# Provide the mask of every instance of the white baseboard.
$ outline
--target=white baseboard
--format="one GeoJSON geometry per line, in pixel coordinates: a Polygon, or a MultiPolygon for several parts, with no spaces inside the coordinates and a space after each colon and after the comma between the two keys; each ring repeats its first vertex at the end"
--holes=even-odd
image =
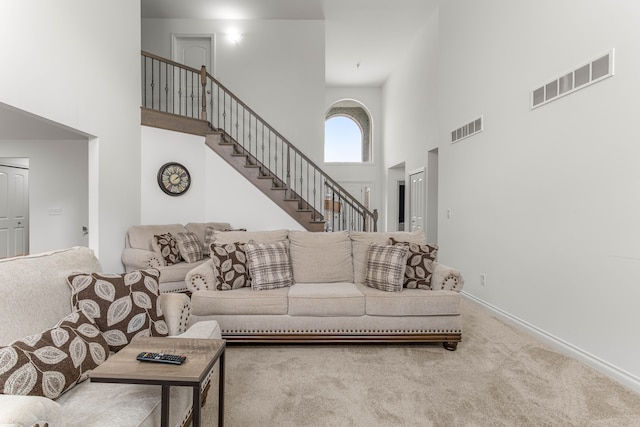
{"type": "Polygon", "coordinates": [[[580,361],[636,392],[640,394],[640,378],[633,375],[579,348],[503,310],[491,304],[464,291],[462,291],[463,296],[483,306],[491,311],[504,321],[528,332],[532,335],[567,355],[580,361]]]}

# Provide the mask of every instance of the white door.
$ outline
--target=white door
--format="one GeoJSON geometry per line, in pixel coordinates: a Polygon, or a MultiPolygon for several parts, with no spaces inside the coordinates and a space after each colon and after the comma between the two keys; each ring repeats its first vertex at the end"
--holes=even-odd
{"type": "MultiPolygon", "coordinates": [[[[189,67],[199,70],[204,64],[209,74],[214,75],[212,64],[213,36],[195,36],[183,35],[183,36],[173,36],[172,55],[173,60],[189,67]]],[[[179,102],[177,106],[179,112],[188,116],[200,118],[201,102],[200,98],[201,84],[199,78],[194,79],[192,75],[181,74],[173,76],[177,90],[173,91],[178,94],[179,102]]]]}
{"type": "Polygon", "coordinates": [[[28,192],[28,169],[5,166],[0,166],[0,259],[10,257],[25,255],[29,253],[28,240],[29,221],[28,192]]]}
{"type": "Polygon", "coordinates": [[[420,230],[424,230],[425,202],[425,174],[424,170],[420,170],[409,175],[410,186],[409,191],[410,230],[411,231],[420,230]]]}

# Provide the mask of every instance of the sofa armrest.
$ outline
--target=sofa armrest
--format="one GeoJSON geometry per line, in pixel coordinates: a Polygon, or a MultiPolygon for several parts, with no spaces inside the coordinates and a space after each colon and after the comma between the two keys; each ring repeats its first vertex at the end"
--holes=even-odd
{"type": "Polygon", "coordinates": [[[192,325],[184,332],[170,338],[192,338],[215,339],[221,339],[221,330],[217,321],[213,320],[208,320],[206,321],[199,321],[192,325]]]}
{"type": "Polygon", "coordinates": [[[43,425],[56,426],[60,425],[62,416],[61,406],[56,402],[48,398],[36,396],[0,395],[0,426],[30,427],[36,425],[45,426],[43,425]]]}
{"type": "Polygon", "coordinates": [[[431,279],[431,288],[434,290],[451,290],[459,292],[461,291],[464,285],[464,279],[459,271],[445,265],[434,262],[434,268],[431,279]]]}
{"type": "Polygon", "coordinates": [[[121,260],[125,267],[125,271],[128,272],[138,269],[156,268],[161,267],[166,265],[164,260],[158,253],[141,249],[127,247],[122,251],[121,260]]]}
{"type": "Polygon", "coordinates": [[[185,282],[188,289],[192,292],[200,290],[216,290],[215,286],[216,282],[214,268],[212,259],[209,260],[190,270],[185,277],[185,282]]]}
{"type": "Polygon", "coordinates": [[[190,313],[190,308],[191,306],[190,299],[186,294],[178,293],[161,293],[158,298],[158,303],[159,303],[165,318],[168,328],[170,336],[175,336],[187,331],[187,324],[190,313]]]}

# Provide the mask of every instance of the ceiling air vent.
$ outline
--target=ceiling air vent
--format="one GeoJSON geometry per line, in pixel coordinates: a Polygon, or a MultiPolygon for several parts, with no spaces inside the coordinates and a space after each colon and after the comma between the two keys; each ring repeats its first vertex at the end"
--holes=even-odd
{"type": "Polygon", "coordinates": [[[614,75],[614,48],[610,51],[594,60],[535,89],[531,93],[531,101],[530,108],[534,109],[554,100],[607,78],[614,75]]]}
{"type": "Polygon", "coordinates": [[[451,132],[451,143],[454,143],[478,133],[483,130],[483,118],[482,116],[478,118],[451,132]]]}

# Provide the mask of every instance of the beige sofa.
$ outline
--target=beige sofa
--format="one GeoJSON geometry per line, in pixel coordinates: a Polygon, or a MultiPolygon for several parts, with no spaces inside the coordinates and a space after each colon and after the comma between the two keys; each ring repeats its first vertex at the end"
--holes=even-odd
{"type": "Polygon", "coordinates": [[[193,232],[202,244],[202,249],[206,257],[208,257],[208,245],[206,241],[206,228],[211,227],[217,230],[226,230],[231,228],[230,224],[221,222],[197,223],[193,222],[185,225],[175,224],[141,225],[131,226],[127,231],[125,237],[125,245],[121,257],[122,262],[127,272],[151,267],[156,268],[161,272],[160,279],[160,292],[186,292],[187,288],[184,280],[186,273],[201,263],[205,262],[207,258],[191,263],[183,261],[168,266],[161,254],[154,249],[153,239],[155,235],[170,233],[175,237],[180,233],[193,232]]]}
{"type": "MultiPolygon", "coordinates": [[[[0,347],[4,347],[17,340],[40,333],[52,327],[72,312],[70,287],[67,283],[67,276],[75,272],[93,273],[101,271],[101,266],[93,251],[87,248],[76,247],[68,249],[23,257],[0,260],[0,317],[0,347]]],[[[84,380],[54,400],[44,397],[0,394],[0,426],[83,426],[160,426],[161,387],[149,385],[132,385],[93,383],[89,380],[84,380]]],[[[199,323],[186,330],[190,306],[190,299],[185,294],[161,294],[159,300],[170,335],[176,337],[205,338],[220,338],[220,330],[216,322],[199,323]]],[[[190,388],[171,387],[171,426],[182,426],[191,413],[192,392],[190,388]]],[[[7,352],[2,352],[0,358],[0,373],[4,372],[7,365],[7,352]]],[[[209,399],[217,400],[217,386],[212,386],[209,399]]]]}
{"type": "Polygon", "coordinates": [[[442,342],[447,349],[454,350],[461,339],[460,292],[465,282],[458,271],[434,261],[429,290],[404,288],[399,292],[389,292],[364,285],[368,266],[367,253],[371,244],[386,245],[391,237],[399,241],[426,244],[424,232],[403,232],[385,233],[351,232],[317,233],[302,231],[275,230],[259,232],[215,232],[213,244],[225,244],[239,242],[274,242],[284,240],[288,242],[290,259],[294,282],[290,287],[256,291],[249,287],[226,290],[218,290],[213,259],[192,269],[186,276],[187,287],[192,291],[192,305],[191,322],[215,320],[220,324],[223,337],[229,340],[247,342],[312,342],[317,341],[340,342],[370,341],[377,342],[442,342]]]}

